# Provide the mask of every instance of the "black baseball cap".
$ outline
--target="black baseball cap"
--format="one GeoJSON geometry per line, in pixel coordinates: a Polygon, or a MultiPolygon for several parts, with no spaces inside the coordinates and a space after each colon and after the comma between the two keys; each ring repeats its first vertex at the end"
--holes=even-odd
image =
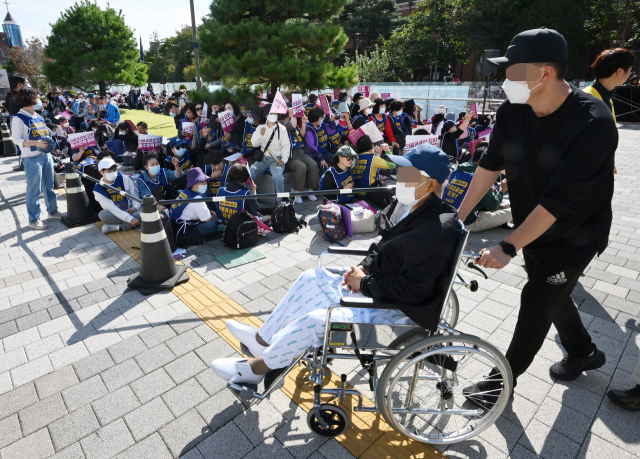
{"type": "Polygon", "coordinates": [[[542,27],[541,28],[528,30],[521,33],[515,36],[507,50],[505,56],[501,57],[487,59],[492,63],[502,68],[507,68],[514,64],[523,63],[567,63],[568,59],[568,52],[567,43],[563,35],[555,30],[542,27]]]}

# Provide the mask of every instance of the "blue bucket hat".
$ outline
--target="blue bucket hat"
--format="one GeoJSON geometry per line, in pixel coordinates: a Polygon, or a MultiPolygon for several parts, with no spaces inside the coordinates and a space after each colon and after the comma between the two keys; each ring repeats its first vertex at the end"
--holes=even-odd
{"type": "Polygon", "coordinates": [[[177,148],[181,145],[185,144],[186,143],[183,138],[177,137],[173,137],[175,138],[170,139],[168,143],[170,149],[171,148],[175,147],[177,148]]]}
{"type": "Polygon", "coordinates": [[[404,156],[388,155],[389,159],[400,167],[415,167],[424,172],[430,177],[436,179],[441,185],[449,177],[451,165],[449,158],[441,149],[431,144],[422,144],[408,151],[404,156]]]}

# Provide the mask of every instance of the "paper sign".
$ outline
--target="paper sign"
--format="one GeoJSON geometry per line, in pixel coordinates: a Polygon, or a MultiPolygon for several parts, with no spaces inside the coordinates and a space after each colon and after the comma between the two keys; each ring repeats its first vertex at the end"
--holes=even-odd
{"type": "Polygon", "coordinates": [[[229,110],[227,111],[221,112],[218,117],[224,131],[225,132],[230,132],[232,127],[235,123],[233,110],[229,110]]]}
{"type": "Polygon", "coordinates": [[[69,119],[73,118],[71,117],[74,115],[67,111],[64,111],[59,115],[65,118],[69,119]]]}
{"type": "Polygon", "coordinates": [[[111,94],[115,96],[116,95],[120,92],[115,88],[112,88],[110,91],[111,94]]]}
{"type": "Polygon", "coordinates": [[[390,93],[390,97],[395,100],[400,100],[401,98],[401,93],[390,93]]]}
{"type": "Polygon", "coordinates": [[[410,136],[406,136],[406,143],[404,148],[407,150],[414,148],[422,144],[429,143],[438,146],[438,136],[434,135],[412,135],[410,136]]]}
{"type": "Polygon", "coordinates": [[[201,127],[205,127],[207,125],[208,119],[208,107],[206,102],[204,102],[203,105],[202,114],[201,118],[200,123],[199,123],[201,127]]]}
{"type": "Polygon", "coordinates": [[[302,96],[301,94],[292,94],[292,101],[293,117],[295,117],[299,118],[304,116],[304,110],[302,96]]]}
{"type": "Polygon", "coordinates": [[[8,78],[8,74],[6,69],[0,69],[0,88],[10,88],[10,86],[8,78]]]}
{"type": "Polygon", "coordinates": [[[370,94],[370,86],[357,86],[357,92],[361,93],[364,97],[369,98],[370,94]]]}
{"type": "Polygon", "coordinates": [[[149,91],[145,91],[144,94],[146,96],[150,96],[151,93],[149,91]]]}
{"type": "Polygon", "coordinates": [[[138,149],[144,151],[159,150],[162,146],[163,136],[159,135],[150,135],[138,134],[138,149]]]}
{"type": "Polygon", "coordinates": [[[281,93],[279,89],[278,89],[275,96],[272,104],[270,110],[270,114],[286,114],[288,108],[281,93]]]}
{"type": "Polygon", "coordinates": [[[384,101],[385,100],[391,97],[391,93],[381,93],[381,97],[384,101]]]}
{"type": "Polygon", "coordinates": [[[195,123],[193,122],[182,122],[182,132],[184,136],[193,136],[195,127],[195,123]]]}
{"type": "Polygon", "coordinates": [[[368,135],[374,144],[377,142],[382,142],[383,140],[382,134],[374,122],[371,121],[361,126],[362,132],[363,130],[364,135],[368,135]]]}
{"type": "Polygon", "coordinates": [[[234,162],[243,156],[239,152],[224,158],[224,160],[230,162],[234,162]]]}
{"type": "Polygon", "coordinates": [[[320,95],[319,98],[321,108],[322,108],[325,115],[329,115],[332,113],[330,109],[328,101],[325,95],[320,95]]]}
{"type": "Polygon", "coordinates": [[[477,103],[472,103],[474,104],[470,104],[470,106],[469,111],[477,115],[478,111],[477,110],[477,103]]]}
{"type": "Polygon", "coordinates": [[[97,144],[93,130],[88,132],[85,132],[73,134],[68,134],[67,139],[72,149],[78,148],[82,146],[87,147],[94,146],[98,145],[97,144]]]}
{"type": "Polygon", "coordinates": [[[492,128],[489,128],[485,130],[478,133],[477,132],[478,138],[482,137],[486,137],[490,136],[491,132],[492,132],[492,128]]]}
{"type": "Polygon", "coordinates": [[[59,101],[60,99],[63,103],[67,104],[68,103],[66,98],[62,95],[59,96],[59,101]]]}

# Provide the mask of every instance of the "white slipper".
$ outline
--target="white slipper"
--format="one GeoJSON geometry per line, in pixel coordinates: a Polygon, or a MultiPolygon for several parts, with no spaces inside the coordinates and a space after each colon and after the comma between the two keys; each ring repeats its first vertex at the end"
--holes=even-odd
{"type": "Polygon", "coordinates": [[[264,375],[257,375],[253,373],[250,366],[246,363],[248,359],[238,358],[221,358],[213,361],[211,367],[216,375],[225,381],[236,383],[258,384],[264,379],[264,375]]]}
{"type": "Polygon", "coordinates": [[[262,356],[264,351],[267,347],[258,343],[255,336],[257,331],[255,327],[230,319],[225,322],[226,327],[232,336],[237,339],[248,348],[252,355],[256,358],[262,356]]]}

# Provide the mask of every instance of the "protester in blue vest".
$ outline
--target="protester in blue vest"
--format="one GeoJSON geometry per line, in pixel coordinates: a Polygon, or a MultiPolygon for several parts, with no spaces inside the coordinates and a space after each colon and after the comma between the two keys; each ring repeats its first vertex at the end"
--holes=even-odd
{"type": "MultiPolygon", "coordinates": [[[[291,154],[286,166],[286,170],[292,171],[294,175],[294,185],[291,191],[315,191],[319,190],[319,177],[318,165],[310,156],[307,152],[304,142],[304,137],[306,133],[306,123],[308,119],[305,115],[299,119],[292,116],[292,109],[289,107],[287,115],[279,115],[289,133],[291,144],[291,154]],[[305,189],[305,180],[308,186],[305,189]],[[300,127],[297,126],[300,121],[300,127]]],[[[295,199],[295,203],[302,204],[302,198],[298,195],[295,199]]],[[[314,195],[308,195],[309,200],[316,201],[317,197],[314,195]]]]}
{"type": "Polygon", "coordinates": [[[315,108],[317,105],[318,96],[315,94],[310,94],[308,98],[308,102],[304,107],[304,115],[308,117],[311,110],[315,108]]]}
{"type": "Polygon", "coordinates": [[[466,130],[468,123],[471,118],[470,114],[466,114],[464,119],[457,127],[455,122],[448,120],[444,123],[440,143],[440,147],[449,157],[451,164],[457,164],[458,157],[460,156],[460,149],[458,139],[466,130]]]}
{"type": "Polygon", "coordinates": [[[191,169],[187,173],[187,187],[179,194],[178,199],[185,202],[171,205],[169,211],[170,219],[181,227],[175,235],[195,229],[205,238],[213,236],[218,229],[218,224],[215,212],[209,210],[205,202],[189,202],[188,200],[205,196],[207,192],[208,183],[212,179],[205,175],[200,168],[196,167],[191,169]]]}
{"type": "Polygon", "coordinates": [[[252,139],[257,128],[263,119],[261,107],[254,106],[243,113],[245,120],[242,141],[240,148],[241,155],[246,159],[253,157],[256,148],[252,142],[252,139]]]}
{"type": "MultiPolygon", "coordinates": [[[[208,154],[205,160],[205,174],[212,179],[208,183],[207,197],[217,197],[218,191],[221,187],[226,186],[228,173],[231,167],[224,163],[223,156],[221,152],[216,151],[208,154]]],[[[207,204],[213,204],[212,202],[207,204]]]]}
{"type": "Polygon", "coordinates": [[[403,114],[404,105],[402,101],[394,100],[390,105],[390,109],[388,114],[389,124],[387,131],[387,137],[394,149],[394,153],[399,153],[404,147],[406,143],[406,136],[411,135],[411,131],[407,129],[403,119],[403,114]]]}
{"type": "MultiPolygon", "coordinates": [[[[382,152],[379,154],[374,152],[374,146],[369,136],[366,135],[361,137],[357,140],[356,147],[358,154],[358,159],[353,168],[352,173],[354,180],[354,188],[362,188],[379,187],[384,186],[379,179],[379,173],[380,169],[396,169],[395,163],[386,160],[381,157],[381,154],[390,154],[390,147],[386,144],[381,145],[382,152]]],[[[377,192],[373,193],[366,193],[357,195],[376,207],[382,209],[391,203],[391,196],[389,192],[377,192]]]]}
{"type": "Polygon", "coordinates": [[[319,107],[316,107],[310,111],[308,121],[306,124],[306,132],[304,138],[308,153],[315,161],[320,169],[321,173],[327,170],[333,160],[333,154],[329,150],[329,136],[334,134],[336,127],[335,121],[330,121],[330,116],[325,117],[323,110],[319,107]]]}
{"type": "Polygon", "coordinates": [[[40,221],[40,211],[39,196],[42,190],[49,218],[61,218],[62,214],[58,210],[56,196],[53,190],[54,184],[54,173],[52,156],[49,152],[53,149],[50,145],[52,133],[47,127],[43,118],[36,113],[35,107],[41,102],[37,91],[33,88],[23,87],[14,97],[14,101],[21,110],[11,118],[12,137],[14,142],[22,152],[22,159],[26,176],[26,202],[30,228],[38,230],[45,230],[48,226],[40,221]]]}
{"type": "Polygon", "coordinates": [[[370,115],[372,114],[374,105],[369,98],[361,98],[358,104],[359,110],[357,114],[351,118],[351,122],[353,129],[357,129],[366,124],[369,120],[370,115]]]}
{"type": "Polygon", "coordinates": [[[342,139],[353,129],[350,118],[349,110],[347,104],[345,103],[342,105],[338,105],[336,110],[339,115],[336,124],[336,130],[329,137],[329,150],[333,155],[343,143],[342,139]]]}
{"type": "MultiPolygon", "coordinates": [[[[174,157],[172,158],[174,170],[161,168],[157,156],[150,154],[143,157],[143,164],[144,170],[141,176],[137,180],[138,189],[141,195],[151,194],[157,199],[175,199],[178,193],[175,187],[170,186],[171,182],[185,175],[179,165],[179,161],[174,157]]],[[[164,210],[165,208],[159,205],[159,210],[164,210]]]]}
{"type": "MultiPolygon", "coordinates": [[[[357,164],[358,156],[350,146],[342,146],[336,153],[332,165],[323,175],[320,181],[320,188],[324,190],[349,189],[354,188],[354,180],[351,170],[354,165],[354,160],[357,164]]],[[[337,195],[325,195],[324,197],[329,200],[336,200],[341,203],[351,202],[354,198],[354,194],[339,194],[337,195]]]]}
{"type": "Polygon", "coordinates": [[[108,187],[101,185],[105,184],[118,190],[123,191],[135,197],[139,197],[138,191],[130,177],[120,174],[117,170],[117,165],[111,157],[107,157],[98,162],[98,169],[102,177],[100,184],[96,184],[93,191],[96,200],[103,209],[99,214],[100,220],[105,223],[102,228],[102,232],[105,234],[112,232],[125,231],[129,230],[140,225],[140,211],[141,203],[136,201],[130,201],[127,197],[108,187]]]}
{"type": "Polygon", "coordinates": [[[176,158],[182,171],[186,173],[187,171],[195,166],[187,149],[184,140],[178,137],[173,137],[175,138],[170,139],[168,145],[172,152],[172,156],[167,157],[165,160],[165,168],[173,168],[173,158],[176,158]]]}
{"type": "MultiPolygon", "coordinates": [[[[242,200],[216,201],[217,217],[226,225],[231,217],[239,211],[244,210],[267,224],[271,221],[269,216],[261,216],[258,211],[258,204],[256,199],[244,199],[242,200]]],[[[249,170],[243,164],[235,164],[230,169],[227,175],[227,184],[219,189],[217,196],[244,196],[252,194],[246,187],[245,183],[249,180],[249,170]]]]}
{"type": "Polygon", "coordinates": [[[120,120],[120,112],[118,107],[114,100],[110,100],[105,96],[101,96],[101,102],[105,107],[106,116],[103,118],[108,122],[113,124],[117,124],[120,120]]]}

